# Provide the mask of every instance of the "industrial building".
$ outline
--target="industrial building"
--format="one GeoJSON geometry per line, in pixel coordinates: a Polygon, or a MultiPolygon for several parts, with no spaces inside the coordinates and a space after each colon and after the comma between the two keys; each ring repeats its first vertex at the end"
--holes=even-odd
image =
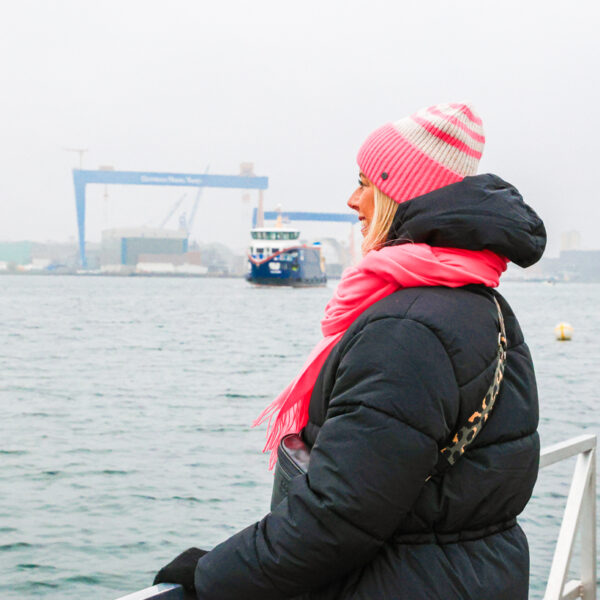
{"type": "MultiPolygon", "coordinates": [[[[184,256],[188,250],[188,236],[186,230],[178,230],[147,228],[108,229],[102,232],[101,261],[101,268],[102,272],[126,274],[134,273],[142,255],[145,263],[153,262],[151,258],[154,255],[184,256]]],[[[162,259],[155,262],[163,262],[162,259]]]]}
{"type": "Polygon", "coordinates": [[[29,241],[19,241],[17,242],[0,242],[0,263],[7,265],[23,265],[30,264],[32,261],[34,243],[29,241]]]}
{"type": "Polygon", "coordinates": [[[130,275],[170,275],[193,276],[205,275],[210,272],[210,258],[199,251],[197,245],[189,247],[187,230],[183,229],[177,230],[161,228],[120,228],[103,231],[100,256],[101,272],[107,274],[130,275]]]}

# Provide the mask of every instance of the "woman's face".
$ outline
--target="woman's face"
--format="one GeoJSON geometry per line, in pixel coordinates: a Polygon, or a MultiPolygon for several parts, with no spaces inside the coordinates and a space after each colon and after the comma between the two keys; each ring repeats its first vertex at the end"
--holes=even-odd
{"type": "Polygon", "coordinates": [[[359,219],[361,223],[361,233],[364,237],[368,232],[374,213],[374,186],[361,171],[359,175],[359,186],[349,198],[347,203],[350,208],[357,211],[359,219]]]}

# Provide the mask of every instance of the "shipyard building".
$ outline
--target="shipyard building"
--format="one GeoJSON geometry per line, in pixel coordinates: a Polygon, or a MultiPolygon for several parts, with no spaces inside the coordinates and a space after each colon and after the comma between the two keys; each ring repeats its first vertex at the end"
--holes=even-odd
{"type": "Polygon", "coordinates": [[[188,235],[186,230],[177,230],[150,228],[132,228],[126,229],[121,228],[102,231],[102,240],[100,260],[102,272],[113,274],[131,274],[135,273],[152,274],[206,274],[206,267],[201,266],[199,252],[188,252],[188,235]]]}

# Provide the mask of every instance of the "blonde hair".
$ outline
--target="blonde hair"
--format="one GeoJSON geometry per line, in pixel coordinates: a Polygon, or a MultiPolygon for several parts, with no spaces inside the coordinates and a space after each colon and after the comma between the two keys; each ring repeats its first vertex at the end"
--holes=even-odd
{"type": "Polygon", "coordinates": [[[368,232],[363,241],[361,247],[363,255],[367,254],[371,250],[377,250],[385,245],[391,225],[399,205],[395,201],[375,187],[374,190],[374,211],[372,220],[369,226],[368,232]]]}

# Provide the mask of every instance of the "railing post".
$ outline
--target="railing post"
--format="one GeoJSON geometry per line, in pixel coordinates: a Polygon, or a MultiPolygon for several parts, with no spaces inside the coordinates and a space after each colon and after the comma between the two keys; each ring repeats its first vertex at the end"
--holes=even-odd
{"type": "Polygon", "coordinates": [[[596,600],[596,451],[593,449],[589,451],[590,457],[590,470],[588,482],[585,491],[582,506],[582,513],[580,525],[581,539],[581,570],[582,598],[585,600],[596,600]]]}
{"type": "Polygon", "coordinates": [[[574,600],[579,597],[588,600],[596,600],[596,475],[595,468],[596,436],[581,436],[572,440],[560,443],[544,450],[541,456],[541,467],[550,465],[577,454],[577,460],[565,508],[545,593],[544,600],[574,600]],[[581,559],[581,572],[580,579],[569,581],[567,579],[572,553],[578,531],[580,535],[581,559]]]}

